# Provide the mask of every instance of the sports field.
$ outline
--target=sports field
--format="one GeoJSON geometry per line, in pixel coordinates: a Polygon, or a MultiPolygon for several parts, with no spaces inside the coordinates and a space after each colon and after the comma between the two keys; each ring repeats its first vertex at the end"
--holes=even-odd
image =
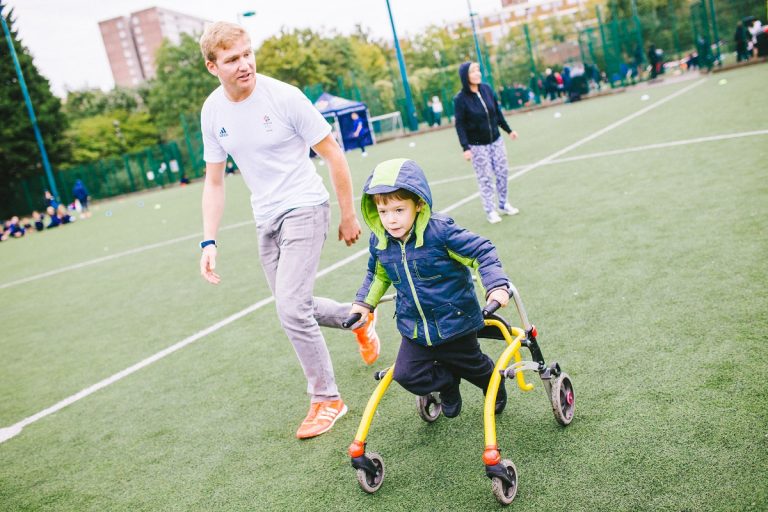
{"type": "MultiPolygon", "coordinates": [[[[577,416],[567,429],[556,424],[538,377],[528,374],[536,389],[525,393],[508,381],[509,405],[497,422],[500,450],[519,468],[519,492],[509,511],[576,510],[764,511],[768,509],[768,106],[765,95],[768,66],[763,64],[710,76],[639,87],[604,97],[508,117],[521,139],[507,142],[511,164],[510,200],[522,213],[493,226],[485,223],[471,167],[464,160],[452,129],[375,145],[364,160],[357,151],[348,154],[357,192],[375,163],[398,156],[416,159],[431,180],[435,209],[446,211],[460,224],[493,240],[537,330],[545,358],[558,361],[575,383],[577,416]]],[[[304,511],[470,511],[499,509],[483,467],[482,393],[464,383],[464,409],[458,418],[427,424],[417,416],[413,397],[394,384],[383,399],[368,438],[368,449],[382,453],[387,471],[383,487],[373,496],[360,491],[346,451],[374,386],[373,371],[393,362],[399,343],[389,303],[381,306],[382,357],[373,368],[363,366],[351,333],[325,330],[341,392],[351,411],[328,434],[303,442],[293,436],[308,407],[306,384],[293,349],[280,329],[258,259],[245,184],[237,175],[227,180],[228,203],[219,239],[219,287],[206,284],[198,274],[201,184],[96,203],[93,218],[0,245],[0,431],[19,434],[0,443],[0,510],[304,511]]],[[[315,293],[349,301],[362,280],[368,246],[364,241],[349,249],[332,236],[325,247],[315,293]]],[[[500,355],[503,343],[485,339],[482,347],[493,357],[500,355]]],[[[503,313],[519,326],[511,307],[503,313]]]]}

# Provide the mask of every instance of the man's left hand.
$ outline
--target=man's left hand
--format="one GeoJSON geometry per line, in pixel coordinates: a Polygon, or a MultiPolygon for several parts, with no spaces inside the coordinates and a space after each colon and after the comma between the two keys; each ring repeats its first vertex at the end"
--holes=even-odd
{"type": "Polygon", "coordinates": [[[339,232],[338,239],[344,241],[347,246],[351,246],[358,240],[361,233],[361,227],[356,215],[350,218],[342,220],[339,226],[339,232]]]}

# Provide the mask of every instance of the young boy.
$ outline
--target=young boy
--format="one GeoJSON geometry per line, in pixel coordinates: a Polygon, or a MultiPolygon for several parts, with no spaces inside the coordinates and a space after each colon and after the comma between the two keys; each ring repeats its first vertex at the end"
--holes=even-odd
{"type": "MultiPolygon", "coordinates": [[[[397,291],[396,310],[397,324],[402,340],[395,366],[393,378],[408,391],[420,396],[439,391],[444,415],[452,419],[460,413],[462,402],[459,385],[462,378],[486,391],[494,366],[493,360],[481,352],[476,333],[485,325],[468,266],[476,268],[486,292],[486,301],[496,300],[504,307],[509,301],[509,282],[491,242],[460,227],[449,217],[431,212],[432,203],[431,194],[424,172],[413,160],[397,159],[383,162],[376,167],[366,183],[362,203],[363,218],[372,231],[367,275],[349,312],[365,315],[374,309],[390,285],[394,285],[397,291]]],[[[500,413],[506,405],[506,392],[502,383],[497,395],[496,412],[500,413]]]]}

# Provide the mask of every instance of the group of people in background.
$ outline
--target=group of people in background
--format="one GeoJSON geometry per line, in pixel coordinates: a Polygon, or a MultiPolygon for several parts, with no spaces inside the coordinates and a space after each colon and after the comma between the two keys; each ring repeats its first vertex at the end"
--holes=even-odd
{"type": "Polygon", "coordinates": [[[82,181],[78,179],[73,187],[72,195],[74,200],[68,205],[59,202],[49,190],[45,190],[43,207],[41,211],[36,210],[28,217],[13,216],[2,223],[2,231],[0,235],[0,241],[5,241],[14,238],[21,238],[32,232],[39,232],[72,223],[76,220],[78,215],[82,218],[90,217],[89,206],[89,193],[82,181]]]}
{"type": "Polygon", "coordinates": [[[736,48],[737,62],[747,61],[753,58],[768,56],[768,27],[764,27],[759,19],[752,17],[748,17],[743,20],[738,22],[734,36],[734,40],[736,48]]]}

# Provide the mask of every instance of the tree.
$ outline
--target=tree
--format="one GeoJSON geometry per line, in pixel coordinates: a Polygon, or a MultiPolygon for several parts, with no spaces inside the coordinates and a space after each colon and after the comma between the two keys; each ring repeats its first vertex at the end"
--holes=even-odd
{"type": "Polygon", "coordinates": [[[111,91],[106,93],[99,89],[89,89],[77,91],[68,91],[63,110],[71,122],[80,119],[94,116],[108,114],[115,111],[136,112],[145,110],[144,101],[137,90],[127,88],[117,87],[111,91]]]}
{"type": "Polygon", "coordinates": [[[179,45],[174,45],[166,40],[156,52],[157,77],[149,83],[146,95],[146,101],[152,118],[160,130],[169,138],[179,134],[179,114],[194,112],[199,112],[206,98],[219,84],[218,80],[207,71],[197,40],[188,34],[182,34],[179,45]]]}
{"type": "Polygon", "coordinates": [[[139,112],[129,113],[125,111],[116,110],[109,113],[83,118],[75,121],[66,135],[72,144],[72,163],[77,164],[89,163],[93,161],[127,153],[137,152],[158,143],[158,133],[147,112],[139,112]]]}
{"type": "MultiPolygon", "coordinates": [[[[0,50],[0,129],[0,180],[8,184],[0,190],[0,204],[7,204],[11,187],[15,187],[21,179],[36,175],[43,175],[42,160],[7,41],[3,34],[0,50]]],[[[49,160],[54,167],[66,160],[68,155],[67,146],[62,135],[67,126],[67,122],[61,108],[61,102],[51,91],[49,82],[38,71],[28,50],[20,41],[14,28],[13,9],[9,9],[0,1],[0,8],[10,30],[11,37],[45,145],[49,160]]]]}

